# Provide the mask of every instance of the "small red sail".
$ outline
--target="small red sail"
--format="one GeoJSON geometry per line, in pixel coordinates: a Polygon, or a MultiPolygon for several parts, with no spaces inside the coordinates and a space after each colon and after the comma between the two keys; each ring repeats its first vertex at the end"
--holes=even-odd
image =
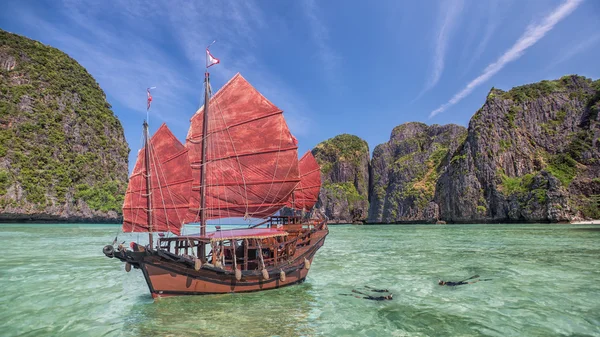
{"type": "MultiPolygon", "coordinates": [[[[282,111],[270,102],[245,80],[240,74],[236,74],[209,102],[206,164],[206,219],[237,217],[264,217],[272,214],[284,206],[299,179],[297,152],[297,142],[290,132],[283,116],[282,111]]],[[[203,127],[204,110],[202,107],[191,119],[191,124],[186,141],[193,173],[192,195],[190,202],[190,212],[186,222],[200,222],[200,195],[203,127]]]]}
{"type": "MultiPolygon", "coordinates": [[[[191,192],[192,174],[188,156],[188,150],[171,132],[164,123],[150,139],[150,161],[151,181],[152,231],[157,232],[169,231],[176,234],[180,234],[180,229],[183,223],[189,207],[189,200],[191,192]]],[[[145,147],[138,154],[138,158],[132,174],[130,177],[123,208],[123,215],[124,219],[123,232],[148,232],[147,215],[146,211],[148,194],[146,186],[145,147]]]]}
{"type": "Polygon", "coordinates": [[[321,185],[320,167],[316,160],[310,151],[307,151],[299,161],[299,165],[300,181],[286,205],[288,207],[308,211],[315,205],[318,199],[321,185]]]}

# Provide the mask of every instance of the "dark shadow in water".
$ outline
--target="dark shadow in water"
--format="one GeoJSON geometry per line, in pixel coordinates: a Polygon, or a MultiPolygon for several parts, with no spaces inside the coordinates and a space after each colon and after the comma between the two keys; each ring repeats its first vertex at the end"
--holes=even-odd
{"type": "Polygon", "coordinates": [[[590,227],[588,228],[572,228],[569,230],[578,231],[595,232],[600,232],[600,227],[590,227]]]}
{"type": "Polygon", "coordinates": [[[474,319],[450,312],[446,312],[442,309],[428,308],[417,308],[413,306],[397,303],[397,304],[382,308],[378,312],[378,317],[389,324],[393,328],[402,330],[410,335],[415,334],[423,334],[431,336],[436,336],[445,335],[449,336],[466,335],[473,336],[502,335],[503,333],[493,327],[482,324],[474,319]]]}
{"type": "Polygon", "coordinates": [[[310,312],[316,305],[316,300],[313,295],[309,283],[279,289],[255,293],[173,297],[158,300],[153,303],[140,304],[133,307],[126,319],[124,334],[138,336],[163,336],[167,335],[184,336],[256,336],[279,335],[286,336],[315,335],[314,330],[308,319],[310,312]]]}

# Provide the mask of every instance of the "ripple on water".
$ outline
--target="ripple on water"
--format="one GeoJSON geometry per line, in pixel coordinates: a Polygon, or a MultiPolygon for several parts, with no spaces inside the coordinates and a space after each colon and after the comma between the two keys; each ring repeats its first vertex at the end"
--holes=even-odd
{"type": "MultiPolygon", "coordinates": [[[[290,336],[437,336],[441,335],[492,336],[600,335],[600,282],[600,233],[592,226],[527,225],[403,226],[330,226],[331,233],[316,257],[306,282],[300,285],[261,293],[171,298],[153,302],[138,269],[126,274],[121,263],[103,256],[100,249],[114,238],[117,226],[47,225],[2,225],[0,229],[0,237],[11,246],[0,258],[0,334],[31,336],[259,336],[269,335],[290,336]],[[367,292],[365,285],[389,289],[394,295],[394,301],[375,302],[344,295],[355,289],[367,292]],[[492,280],[454,288],[437,286],[437,279],[460,280],[476,274],[492,280]]],[[[120,240],[130,241],[140,235],[119,235],[120,240]]]]}

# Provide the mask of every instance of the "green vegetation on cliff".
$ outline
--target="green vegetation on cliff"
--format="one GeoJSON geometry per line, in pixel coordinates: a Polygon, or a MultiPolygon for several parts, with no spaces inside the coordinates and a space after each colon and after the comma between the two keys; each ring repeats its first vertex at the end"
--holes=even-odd
{"type": "Polygon", "coordinates": [[[370,200],[369,222],[399,222],[414,221],[435,222],[439,214],[432,204],[438,179],[445,165],[451,160],[460,160],[461,157],[450,159],[449,154],[453,153],[459,143],[463,142],[466,136],[466,128],[455,125],[447,125],[443,126],[435,125],[428,126],[422,123],[410,122],[395,127],[392,131],[389,142],[379,145],[373,154],[372,169],[372,182],[370,200]]]}
{"type": "Polygon", "coordinates": [[[600,170],[600,144],[597,131],[599,127],[597,116],[600,98],[600,82],[572,74],[553,81],[545,81],[516,87],[506,91],[493,88],[488,95],[487,101],[472,118],[469,127],[469,138],[454,155],[448,170],[451,174],[444,176],[440,185],[449,190],[441,190],[437,199],[451,202],[443,203],[442,217],[449,221],[469,221],[481,212],[482,198],[487,204],[487,221],[564,221],[581,218],[597,218],[595,197],[600,191],[600,187],[592,182],[600,170]],[[465,190],[459,202],[449,198],[465,190]],[[458,159],[471,158],[465,162],[458,159]]]}
{"type": "MultiPolygon", "coordinates": [[[[314,155],[323,158],[332,158],[334,157],[341,161],[351,162],[354,164],[358,164],[361,158],[364,154],[369,152],[367,142],[358,137],[348,134],[342,134],[335,137],[319,143],[313,150],[314,155]]],[[[321,167],[322,173],[328,173],[332,167],[332,163],[327,162],[321,167]]]]}
{"type": "MultiPolygon", "coordinates": [[[[74,60],[59,50],[29,39],[0,30],[0,155],[6,159],[0,165],[0,199],[6,213],[48,214],[77,212],[78,198],[85,202],[92,211],[112,211],[120,213],[127,179],[127,158],[129,149],[124,137],[122,126],[111,110],[103,92],[91,75],[74,60]]],[[[88,217],[82,213],[80,217],[88,217]]]]}
{"type": "Polygon", "coordinates": [[[338,199],[347,201],[349,203],[353,203],[358,201],[367,200],[366,196],[359,194],[355,186],[350,182],[344,182],[340,183],[325,183],[322,188],[329,190],[333,192],[333,196],[338,199]]]}
{"type": "Polygon", "coordinates": [[[366,218],[368,211],[369,158],[369,150],[367,142],[354,135],[342,134],[322,142],[315,147],[312,152],[321,168],[323,184],[320,199],[320,205],[331,220],[338,221],[357,222],[362,221],[366,218]]]}

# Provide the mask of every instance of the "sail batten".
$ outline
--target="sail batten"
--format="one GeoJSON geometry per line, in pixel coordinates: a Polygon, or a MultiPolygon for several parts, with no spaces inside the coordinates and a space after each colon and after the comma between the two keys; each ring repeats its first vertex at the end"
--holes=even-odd
{"type": "MultiPolygon", "coordinates": [[[[263,116],[262,116],[247,120],[230,125],[229,125],[225,128],[208,132],[208,134],[209,138],[212,134],[218,134],[218,133],[230,130],[240,126],[242,126],[251,122],[270,117],[278,114],[282,114],[284,112],[280,110],[277,111],[263,116]]],[[[192,143],[197,144],[201,143],[201,140],[197,140],[189,139],[188,141],[192,143]]],[[[201,110],[203,109],[202,107],[201,110]]]]}
{"type": "MultiPolygon", "coordinates": [[[[256,151],[251,151],[243,153],[238,153],[224,157],[219,157],[210,158],[206,161],[208,162],[213,162],[223,160],[231,159],[239,157],[250,156],[260,154],[265,154],[278,152],[291,151],[297,151],[297,146],[292,146],[294,147],[290,147],[279,149],[268,149],[256,151]]],[[[201,159],[200,161],[195,161],[191,162],[191,166],[196,166],[201,164],[201,159]]]]}
{"type": "Polygon", "coordinates": [[[140,151],[133,172],[130,177],[123,207],[123,232],[148,232],[148,199],[150,198],[152,226],[151,231],[162,232],[168,231],[178,234],[188,211],[192,180],[192,171],[189,163],[188,150],[180,143],[164,123],[149,140],[150,150],[150,174],[151,188],[149,192],[144,182],[148,174],[146,169],[145,148],[140,151]]]}
{"type": "Polygon", "coordinates": [[[201,190],[201,168],[206,167],[206,175],[204,184],[205,194],[205,219],[236,217],[264,217],[274,213],[285,204],[299,180],[297,152],[297,142],[291,134],[283,117],[282,111],[270,102],[245,80],[241,75],[237,74],[210,100],[206,136],[206,151],[203,162],[202,144],[204,123],[204,106],[193,116],[186,141],[186,147],[189,151],[193,179],[189,213],[186,222],[198,222],[200,213],[200,197],[197,192],[201,190]]]}

